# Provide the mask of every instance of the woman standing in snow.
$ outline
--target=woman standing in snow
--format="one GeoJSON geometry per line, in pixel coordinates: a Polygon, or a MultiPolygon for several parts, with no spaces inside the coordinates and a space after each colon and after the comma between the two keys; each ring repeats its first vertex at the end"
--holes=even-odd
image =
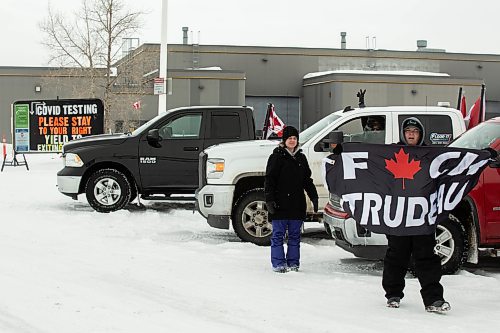
{"type": "Polygon", "coordinates": [[[318,195],[311,177],[311,172],[306,157],[299,148],[299,134],[297,129],[288,125],[283,131],[282,141],[270,156],[267,163],[265,181],[265,197],[270,220],[272,220],[273,232],[271,239],[271,261],[274,272],[284,273],[289,270],[298,271],[300,264],[300,241],[302,224],[306,216],[306,201],[304,191],[305,190],[313,204],[314,212],[318,212],[318,195]],[[286,255],[284,249],[284,240],[288,230],[287,250],[286,255]]]}

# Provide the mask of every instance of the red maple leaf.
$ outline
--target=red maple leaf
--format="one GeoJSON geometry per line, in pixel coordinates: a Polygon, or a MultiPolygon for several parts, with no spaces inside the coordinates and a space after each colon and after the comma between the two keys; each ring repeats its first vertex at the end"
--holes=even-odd
{"type": "Polygon", "coordinates": [[[390,171],[394,176],[394,178],[403,178],[403,191],[405,187],[404,179],[413,179],[413,176],[421,169],[420,165],[420,161],[413,160],[409,161],[409,154],[406,154],[402,147],[399,152],[394,154],[395,156],[395,161],[391,159],[385,160],[386,164],[386,169],[390,171]]]}

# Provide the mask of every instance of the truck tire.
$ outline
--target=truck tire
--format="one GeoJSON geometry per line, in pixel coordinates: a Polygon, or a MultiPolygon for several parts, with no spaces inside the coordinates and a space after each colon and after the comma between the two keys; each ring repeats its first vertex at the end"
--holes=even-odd
{"type": "Polygon", "coordinates": [[[328,238],[333,239],[334,239],[332,230],[331,229],[329,225],[330,224],[324,223],[322,224],[324,224],[324,228],[328,236],[328,238]]]}
{"type": "MultiPolygon", "coordinates": [[[[132,182],[130,185],[131,191],[131,193],[128,204],[129,203],[131,203],[137,198],[138,192],[138,190],[136,185],[135,182],[132,182]]],[[[130,183],[130,181],[128,182],[130,183]]]]}
{"type": "Polygon", "coordinates": [[[468,238],[464,225],[453,215],[449,213],[449,218],[439,224],[436,229],[436,241],[435,252],[441,257],[442,273],[445,274],[455,274],[462,266],[466,260],[468,255],[468,238]]]}
{"type": "Polygon", "coordinates": [[[121,172],[115,169],[100,169],[92,174],[87,181],[85,189],[87,200],[91,207],[95,209],[96,211],[106,213],[122,209],[125,205],[129,203],[131,195],[131,186],[126,176],[121,172]]]}
{"type": "MultiPolygon", "coordinates": [[[[442,275],[451,275],[456,273],[466,261],[468,254],[468,240],[466,231],[462,223],[453,215],[449,213],[449,218],[441,222],[436,229],[436,243],[434,251],[441,259],[442,275]]],[[[409,270],[413,276],[416,276],[415,265],[413,259],[410,262],[409,270]]]]}
{"type": "Polygon", "coordinates": [[[235,205],[232,221],[233,229],[240,239],[245,242],[250,242],[260,246],[268,246],[271,244],[272,224],[268,219],[268,214],[265,199],[264,188],[258,188],[246,192],[240,197],[235,205]]]}

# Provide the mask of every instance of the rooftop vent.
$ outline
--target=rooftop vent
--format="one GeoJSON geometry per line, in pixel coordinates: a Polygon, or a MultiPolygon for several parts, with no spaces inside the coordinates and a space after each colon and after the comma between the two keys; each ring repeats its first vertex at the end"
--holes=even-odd
{"type": "Polygon", "coordinates": [[[417,47],[418,49],[427,48],[427,40],[417,40],[417,47]]]}
{"type": "Polygon", "coordinates": [[[446,52],[446,50],[444,49],[427,48],[427,40],[417,40],[417,51],[424,52],[446,52]]]}
{"type": "Polygon", "coordinates": [[[182,27],[183,35],[183,44],[186,45],[188,44],[188,32],[189,28],[187,27],[182,27]]]}

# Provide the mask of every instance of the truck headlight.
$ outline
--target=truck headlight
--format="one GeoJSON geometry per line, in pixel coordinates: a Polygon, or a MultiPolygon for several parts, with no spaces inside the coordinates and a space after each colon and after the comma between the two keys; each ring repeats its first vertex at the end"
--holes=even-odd
{"type": "Polygon", "coordinates": [[[78,154],[72,153],[66,153],[64,156],[64,165],[67,167],[82,167],[84,164],[81,158],[80,158],[78,154]]]}
{"type": "Polygon", "coordinates": [[[224,159],[209,158],[207,161],[207,166],[206,170],[207,178],[221,178],[223,175],[225,166],[225,162],[224,159]]]}

